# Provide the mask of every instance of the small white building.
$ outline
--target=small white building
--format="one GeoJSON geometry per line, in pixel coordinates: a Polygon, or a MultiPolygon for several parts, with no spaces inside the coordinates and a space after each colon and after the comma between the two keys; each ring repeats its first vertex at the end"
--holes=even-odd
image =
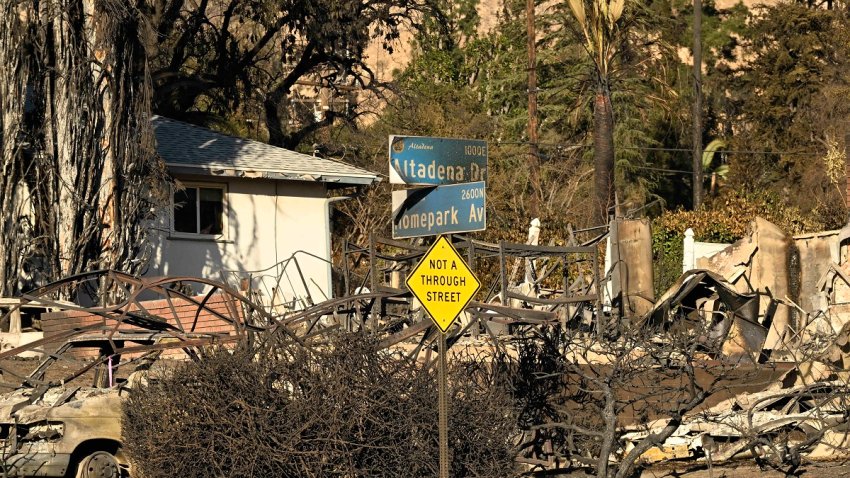
{"type": "Polygon", "coordinates": [[[176,120],[155,116],[152,120],[157,142],[157,148],[176,184],[172,192],[168,217],[161,217],[152,238],[154,252],[147,275],[193,276],[219,280],[244,287],[249,283],[264,303],[299,308],[304,306],[307,296],[318,302],[332,296],[331,265],[330,201],[328,192],[332,189],[368,185],[378,180],[377,175],[344,163],[303,154],[259,142],[229,136],[176,120]]]}

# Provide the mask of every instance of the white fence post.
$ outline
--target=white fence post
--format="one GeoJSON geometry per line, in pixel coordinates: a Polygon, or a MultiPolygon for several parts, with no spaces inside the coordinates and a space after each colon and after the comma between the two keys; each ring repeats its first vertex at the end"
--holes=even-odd
{"type": "Polygon", "coordinates": [[[683,273],[695,268],[695,247],[694,234],[693,229],[689,228],[684,232],[683,251],[683,273]]]}
{"type": "MultiPolygon", "coordinates": [[[[539,243],[539,239],[541,227],[541,222],[538,217],[531,220],[528,232],[528,238],[526,244],[537,246],[539,243]]],[[[535,290],[537,289],[536,280],[536,270],[537,261],[526,258],[525,261],[525,268],[524,281],[525,283],[534,285],[535,290]]]]}

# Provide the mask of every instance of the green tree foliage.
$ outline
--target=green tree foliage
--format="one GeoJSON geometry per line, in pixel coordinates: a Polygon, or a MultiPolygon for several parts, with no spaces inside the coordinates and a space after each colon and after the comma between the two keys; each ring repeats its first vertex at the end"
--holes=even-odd
{"type": "Polygon", "coordinates": [[[729,80],[735,104],[735,133],[729,142],[734,150],[767,150],[766,154],[733,154],[730,159],[732,186],[741,189],[769,189],[779,194],[783,201],[822,218],[821,222],[833,226],[844,222],[844,206],[840,190],[831,185],[824,162],[831,141],[843,147],[842,137],[850,110],[850,81],[847,76],[850,64],[850,16],[844,7],[831,10],[784,2],[773,6],[757,9],[743,39],[744,45],[750,56],[739,73],[729,80]]]}
{"type": "MultiPolygon", "coordinates": [[[[622,178],[622,188],[636,188],[644,194],[628,195],[634,205],[660,198],[668,208],[692,207],[692,158],[689,150],[692,146],[692,126],[693,81],[690,55],[693,39],[692,22],[694,13],[692,2],[685,0],[658,0],[645,3],[645,30],[657,36],[657,44],[667,49],[645,71],[635,75],[633,71],[627,75],[632,84],[643,85],[642,78],[652,78],[651,83],[642,90],[626,84],[623,89],[627,94],[636,95],[639,107],[634,110],[642,120],[635,125],[646,138],[644,142],[629,146],[649,147],[658,149],[632,151],[638,158],[632,167],[631,178],[622,178]],[[648,167],[655,170],[640,169],[648,167]]],[[[715,138],[731,135],[732,125],[727,119],[730,102],[727,96],[727,76],[720,73],[729,70],[731,64],[738,62],[741,52],[738,39],[745,24],[748,10],[741,2],[723,10],[712,1],[703,1],[703,49],[704,69],[702,88],[703,98],[703,145],[715,138]]],[[[715,167],[720,166],[725,156],[717,154],[715,167]]]]}
{"type": "MultiPolygon", "coordinates": [[[[526,2],[518,0],[509,0],[504,2],[496,28],[481,37],[479,41],[468,46],[464,54],[468,57],[474,59],[480,73],[470,85],[485,109],[486,114],[494,118],[497,129],[497,136],[500,140],[519,142],[528,140],[528,77],[527,32],[525,14],[526,2]]],[[[547,54],[544,48],[538,47],[538,83],[539,95],[544,95],[549,86],[549,80],[546,68],[549,63],[542,58],[547,54]]],[[[545,137],[547,117],[546,111],[540,110],[540,131],[541,141],[548,141],[545,137]]]]}
{"type": "MultiPolygon", "coordinates": [[[[509,239],[524,242],[530,216],[529,176],[525,165],[528,149],[525,136],[527,113],[524,11],[520,2],[514,0],[505,3],[500,23],[494,31],[463,35],[442,41],[444,45],[453,45],[452,49],[441,48],[440,29],[424,30],[411,65],[396,78],[398,95],[393,98],[378,120],[367,128],[356,130],[342,128],[328,141],[331,150],[352,158],[359,165],[378,171],[387,170],[387,135],[400,134],[487,139],[490,145],[488,195],[488,230],[480,235],[487,239],[509,239]]],[[[543,196],[539,201],[543,226],[559,237],[567,237],[567,223],[585,225],[589,219],[589,181],[593,168],[584,156],[585,148],[569,147],[576,140],[575,131],[561,113],[572,110],[557,103],[550,103],[551,108],[541,110],[541,137],[545,143],[542,147],[541,177],[543,196]]],[[[383,184],[368,194],[373,198],[338,204],[338,230],[344,230],[354,242],[362,243],[370,230],[389,235],[390,213],[389,185],[383,184]]],[[[541,62],[540,83],[544,95],[569,94],[579,98],[567,84],[582,81],[575,73],[562,74],[572,68],[571,62],[541,62]]],[[[574,121],[584,121],[584,116],[573,114],[574,121]]],[[[541,48],[542,55],[550,55],[549,49],[541,48]]]]}
{"type": "Polygon", "coordinates": [[[546,227],[559,231],[558,235],[565,237],[567,223],[585,225],[590,222],[590,181],[593,169],[586,154],[586,126],[590,119],[583,109],[585,92],[588,86],[584,72],[586,59],[579,45],[563,37],[563,30],[552,15],[544,12],[538,16],[537,65],[539,136],[539,188],[527,187],[530,180],[526,159],[528,152],[528,100],[525,2],[515,0],[504,3],[500,22],[494,30],[467,48],[466,56],[477,58],[479,73],[471,86],[487,115],[493,118],[495,149],[490,161],[494,178],[507,187],[496,199],[502,201],[501,227],[507,232],[512,227],[522,236],[529,217],[530,194],[537,194],[538,212],[546,227]]]}
{"type": "Polygon", "coordinates": [[[582,96],[593,112],[593,124],[589,129],[593,142],[597,215],[603,215],[602,202],[613,207],[613,193],[617,191],[623,211],[643,205],[652,199],[652,190],[659,179],[645,167],[655,165],[655,159],[642,148],[662,146],[670,122],[676,121],[676,91],[669,84],[678,64],[671,46],[658,32],[668,26],[670,14],[653,2],[633,1],[618,2],[574,0],[558,12],[565,33],[573,33],[565,39],[582,45],[586,58],[584,63],[589,86],[582,96]],[[605,185],[603,180],[606,176],[618,183],[605,185]]]}
{"type": "Polygon", "coordinates": [[[614,176],[615,163],[614,134],[614,114],[611,102],[611,76],[615,61],[621,50],[626,23],[623,19],[626,0],[569,0],[568,3],[574,22],[565,24],[580,32],[580,40],[593,66],[593,74],[595,81],[593,109],[594,193],[594,215],[597,221],[607,222],[609,209],[615,205],[614,176]]]}
{"type": "MultiPolygon", "coordinates": [[[[538,9],[538,71],[543,219],[556,235],[565,236],[566,223],[585,225],[594,222],[591,209],[594,150],[594,105],[601,83],[610,94],[617,193],[624,213],[644,214],[642,207],[656,200],[670,209],[691,206],[691,107],[693,92],[690,63],[692,4],[685,0],[627,1],[617,22],[602,22],[610,5],[583,2],[585,30],[568,2],[538,9]],[[603,27],[601,44],[595,25],[603,27]]],[[[741,3],[721,8],[711,0],[703,3],[704,94],[703,145],[718,145],[706,158],[716,180],[707,175],[708,208],[716,208],[733,191],[772,198],[766,206],[812,214],[805,227],[827,229],[843,222],[845,208],[840,186],[843,155],[842,120],[847,117],[846,63],[848,43],[846,10],[783,4],[751,11],[741,3]],[[789,151],[794,154],[766,154],[762,151],[789,151]]],[[[415,59],[397,78],[398,96],[369,134],[376,133],[372,153],[385,158],[385,135],[400,132],[489,139],[491,148],[490,230],[484,236],[522,238],[528,220],[527,113],[525,1],[511,0],[502,3],[495,29],[486,32],[473,30],[477,17],[467,1],[419,30],[415,59]],[[414,116],[427,110],[425,119],[414,116]]],[[[376,169],[386,168],[382,159],[376,169]]]]}
{"type": "MultiPolygon", "coordinates": [[[[814,222],[832,228],[843,221],[844,204],[835,185],[825,173],[830,144],[838,151],[843,151],[842,137],[848,91],[845,78],[847,51],[847,10],[838,6],[833,9],[796,2],[785,2],[772,6],[748,9],[742,2],[721,10],[714,2],[704,2],[703,16],[704,78],[704,145],[718,138],[726,144],[720,149],[734,152],[718,152],[712,159],[712,168],[727,166],[729,170],[726,187],[751,193],[772,192],[785,207],[797,207],[818,217],[814,222]]],[[[669,4],[672,22],[659,31],[664,39],[679,50],[685,59],[692,41],[691,21],[693,14],[691,2],[675,0],[669,4]]],[[[680,98],[678,108],[686,111],[692,100],[687,58],[676,75],[669,77],[680,98]]],[[[676,196],[675,189],[663,184],[658,193],[672,206],[690,204],[686,198],[676,196]]],[[[689,170],[687,152],[671,155],[673,160],[664,167],[689,170]]],[[[675,147],[691,148],[690,138],[679,133],[675,147]]],[[[690,119],[683,115],[677,127],[690,129],[690,119]]],[[[689,189],[689,177],[670,177],[689,189]]],[[[660,7],[666,2],[652,2],[660,7]]]]}

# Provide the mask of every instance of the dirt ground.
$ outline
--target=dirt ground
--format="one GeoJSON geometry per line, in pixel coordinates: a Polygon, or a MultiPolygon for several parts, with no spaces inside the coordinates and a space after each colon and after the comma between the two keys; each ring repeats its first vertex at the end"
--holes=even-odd
{"type": "Polygon", "coordinates": [[[682,464],[678,466],[671,465],[657,466],[643,472],[640,478],[783,478],[791,476],[796,477],[827,478],[841,478],[850,477],[850,463],[844,462],[820,462],[803,465],[792,474],[787,474],[783,472],[771,469],[760,469],[755,463],[748,461],[711,467],[682,464]]]}

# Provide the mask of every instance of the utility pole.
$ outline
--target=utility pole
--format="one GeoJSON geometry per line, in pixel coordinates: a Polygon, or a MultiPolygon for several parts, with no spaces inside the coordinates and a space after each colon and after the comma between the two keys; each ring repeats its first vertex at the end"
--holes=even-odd
{"type": "Polygon", "coordinates": [[[850,133],[846,133],[845,138],[846,163],[845,169],[845,205],[850,207],[850,133]]]}
{"type": "Polygon", "coordinates": [[[703,171],[702,166],[702,103],[701,82],[702,78],[701,71],[702,56],[701,39],[701,28],[702,4],[701,0],[694,0],[693,41],[693,65],[694,87],[693,122],[693,209],[698,209],[702,202],[703,171]]]}
{"type": "Polygon", "coordinates": [[[527,20],[527,44],[528,66],[528,121],[529,155],[528,159],[529,179],[531,187],[530,217],[539,217],[539,201],[538,194],[540,190],[539,179],[539,156],[537,86],[536,63],[535,0],[527,0],[526,8],[527,20]]]}

